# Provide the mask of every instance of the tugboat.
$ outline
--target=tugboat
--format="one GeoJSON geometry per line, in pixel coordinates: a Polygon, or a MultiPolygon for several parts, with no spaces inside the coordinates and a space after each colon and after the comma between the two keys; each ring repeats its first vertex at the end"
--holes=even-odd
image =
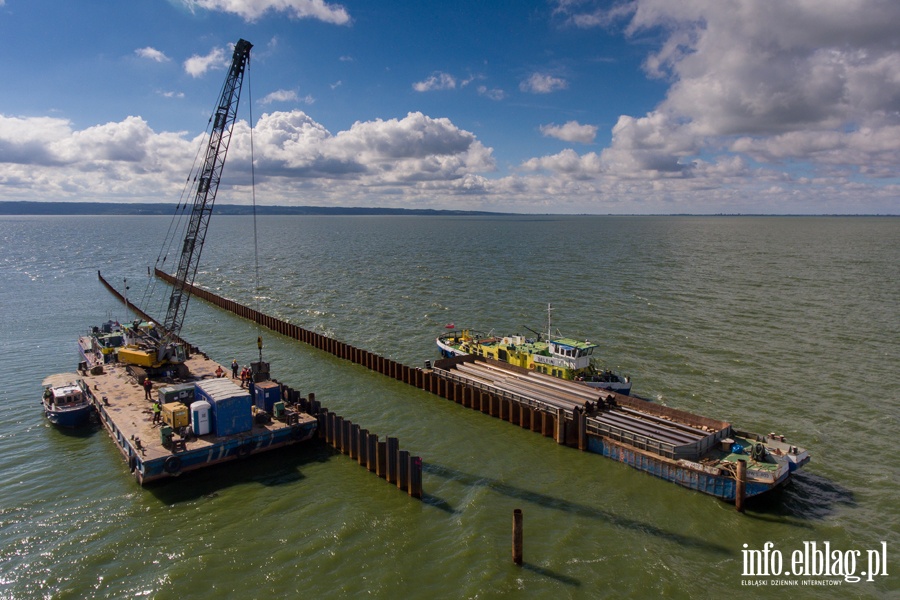
{"type": "Polygon", "coordinates": [[[503,362],[563,379],[579,382],[591,387],[609,390],[621,394],[630,395],[632,385],[629,378],[598,366],[592,356],[597,344],[564,337],[553,337],[549,323],[552,306],[548,304],[548,329],[546,335],[535,332],[538,338],[529,338],[519,335],[499,337],[474,330],[455,328],[438,336],[436,342],[443,357],[448,358],[470,354],[503,362]]]}
{"type": "Polygon", "coordinates": [[[92,405],[83,380],[77,373],[63,373],[46,377],[42,383],[44,389],[42,403],[46,417],[52,423],[60,427],[75,428],[88,424],[92,410],[92,405]]]}

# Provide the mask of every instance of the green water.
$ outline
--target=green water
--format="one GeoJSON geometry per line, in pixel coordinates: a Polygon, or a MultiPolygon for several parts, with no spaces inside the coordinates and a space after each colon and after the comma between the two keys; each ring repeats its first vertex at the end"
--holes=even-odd
{"type": "MultiPolygon", "coordinates": [[[[424,502],[414,501],[343,456],[316,445],[277,452],[147,489],[138,488],[104,430],[68,434],[46,424],[38,400],[42,376],[76,366],[75,336],[109,317],[125,319],[124,309],[96,280],[98,268],[114,285],[123,286],[152,313],[163,314],[164,286],[147,277],[170,222],[156,217],[1,218],[0,354],[5,374],[0,400],[0,598],[253,598],[338,597],[413,598],[630,598],[895,597],[900,592],[898,470],[893,458],[900,401],[900,218],[614,217],[266,217],[258,219],[259,295],[251,218],[213,217],[197,281],[221,295],[415,367],[438,356],[433,341],[447,323],[505,333],[544,328],[547,302],[554,304],[553,327],[568,336],[600,342],[605,363],[632,376],[636,394],[763,433],[775,431],[808,448],[813,459],[788,488],[738,514],[732,506],[480,414],[265,331],[193,299],[182,334],[224,364],[254,360],[261,333],[274,376],[381,436],[391,435],[424,461],[424,502]],[[856,574],[886,541],[889,574],[852,584],[841,577],[744,577],[743,548],[758,550],[771,541],[790,569],[790,556],[807,542],[861,555],[856,574]],[[525,514],[525,566],[511,562],[511,520],[515,507],[525,514]],[[842,581],[839,587],[780,587],[781,580],[842,581]]],[[[163,269],[175,271],[177,257],[168,257],[163,269]]]]}

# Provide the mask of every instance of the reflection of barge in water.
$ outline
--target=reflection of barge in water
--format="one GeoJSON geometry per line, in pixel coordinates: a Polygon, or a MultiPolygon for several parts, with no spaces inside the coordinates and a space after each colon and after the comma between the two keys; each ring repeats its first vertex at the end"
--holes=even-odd
{"type": "Polygon", "coordinates": [[[498,361],[478,359],[472,355],[439,360],[434,365],[433,375],[452,383],[488,393],[508,403],[506,410],[512,412],[515,408],[532,420],[530,426],[535,429],[535,420],[546,418],[562,429],[557,440],[564,444],[575,439],[580,448],[609,457],[656,476],[689,488],[734,502],[738,495],[739,471],[744,471],[745,488],[743,498],[765,493],[787,482],[793,472],[810,460],[807,450],[786,443],[783,436],[772,434],[764,436],[735,430],[731,424],[663,406],[611,391],[593,389],[498,361]]]}

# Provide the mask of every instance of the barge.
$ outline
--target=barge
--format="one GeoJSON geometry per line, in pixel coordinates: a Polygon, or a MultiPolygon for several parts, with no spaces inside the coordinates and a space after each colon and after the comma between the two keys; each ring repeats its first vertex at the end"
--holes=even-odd
{"type": "Polygon", "coordinates": [[[216,377],[216,372],[223,367],[203,354],[192,354],[184,363],[191,375],[186,378],[157,381],[150,398],[129,365],[113,360],[85,365],[81,377],[102,424],[116,444],[136,481],[142,485],[158,480],[177,477],[184,473],[307,441],[315,434],[317,423],[315,418],[292,407],[278,406],[271,393],[279,387],[274,381],[258,382],[247,391],[229,378],[216,377]],[[210,395],[228,399],[220,411],[221,425],[203,428],[203,413],[194,414],[194,404],[203,404],[210,395]],[[154,418],[153,400],[162,404],[160,422],[154,418]]]}
{"type": "Polygon", "coordinates": [[[449,384],[462,386],[488,394],[539,417],[547,416],[557,426],[560,444],[576,437],[579,447],[624,463],[634,468],[694,490],[734,502],[766,493],[786,483],[794,472],[810,460],[807,450],[786,442],[784,437],[773,433],[762,435],[738,430],[729,423],[652,403],[641,399],[607,390],[598,390],[531,370],[515,367],[504,362],[466,355],[435,362],[432,373],[449,384]],[[744,490],[739,490],[739,483],[745,484],[744,490]]]}

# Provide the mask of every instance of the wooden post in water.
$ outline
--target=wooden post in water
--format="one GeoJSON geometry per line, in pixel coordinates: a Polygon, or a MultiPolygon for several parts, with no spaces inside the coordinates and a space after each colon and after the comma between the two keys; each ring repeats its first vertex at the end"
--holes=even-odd
{"type": "Polygon", "coordinates": [[[317,433],[319,439],[326,439],[327,433],[327,422],[326,415],[322,414],[316,415],[317,425],[317,433]]]}
{"type": "Polygon", "coordinates": [[[512,554],[513,562],[518,565],[523,565],[523,517],[522,510],[517,508],[513,512],[512,548],[512,554]]]}
{"type": "Polygon", "coordinates": [[[738,459],[736,462],[737,469],[736,480],[735,505],[738,512],[744,512],[744,503],[746,492],[746,461],[738,459]]]}
{"type": "Polygon", "coordinates": [[[358,447],[360,426],[357,424],[352,424],[351,427],[349,449],[349,457],[352,459],[358,459],[358,447]]]}
{"type": "Polygon", "coordinates": [[[583,451],[587,450],[588,445],[587,434],[587,416],[585,411],[578,409],[576,412],[577,426],[578,444],[578,448],[583,451]]]}
{"type": "Polygon", "coordinates": [[[357,458],[359,466],[367,466],[368,438],[368,430],[364,429],[359,429],[357,436],[357,458]]]}
{"type": "Polygon", "coordinates": [[[386,458],[387,462],[387,470],[386,475],[388,483],[397,483],[397,477],[398,456],[399,446],[399,440],[396,438],[388,437],[386,441],[387,449],[387,454],[386,458]]]}
{"type": "Polygon", "coordinates": [[[340,450],[342,447],[343,419],[343,417],[334,414],[333,421],[333,435],[332,444],[333,448],[340,450]]]}
{"type": "Polygon", "coordinates": [[[409,487],[408,492],[410,496],[421,499],[422,495],[422,461],[420,457],[415,456],[409,458],[409,487]]]}
{"type": "Polygon", "coordinates": [[[378,477],[386,478],[386,468],[387,462],[386,458],[387,448],[387,443],[383,441],[377,441],[376,446],[376,473],[378,477]]]}
{"type": "Polygon", "coordinates": [[[334,436],[334,421],[335,415],[329,411],[325,410],[324,414],[326,426],[325,433],[325,441],[329,444],[333,444],[334,436]]]}
{"type": "Polygon", "coordinates": [[[397,484],[398,489],[409,492],[409,452],[405,450],[400,450],[398,453],[398,462],[397,469],[398,473],[397,484]]]}
{"type": "Polygon", "coordinates": [[[565,444],[566,438],[565,434],[566,430],[566,420],[564,412],[562,408],[557,408],[556,413],[556,418],[555,439],[558,444],[565,444]]]}
{"type": "Polygon", "coordinates": [[[377,434],[369,433],[367,437],[367,445],[366,466],[368,471],[373,473],[377,471],[377,454],[378,438],[377,434]]]}
{"type": "Polygon", "coordinates": [[[340,451],[344,454],[349,454],[351,446],[351,430],[352,422],[348,420],[343,420],[342,423],[341,442],[340,451]]]}

